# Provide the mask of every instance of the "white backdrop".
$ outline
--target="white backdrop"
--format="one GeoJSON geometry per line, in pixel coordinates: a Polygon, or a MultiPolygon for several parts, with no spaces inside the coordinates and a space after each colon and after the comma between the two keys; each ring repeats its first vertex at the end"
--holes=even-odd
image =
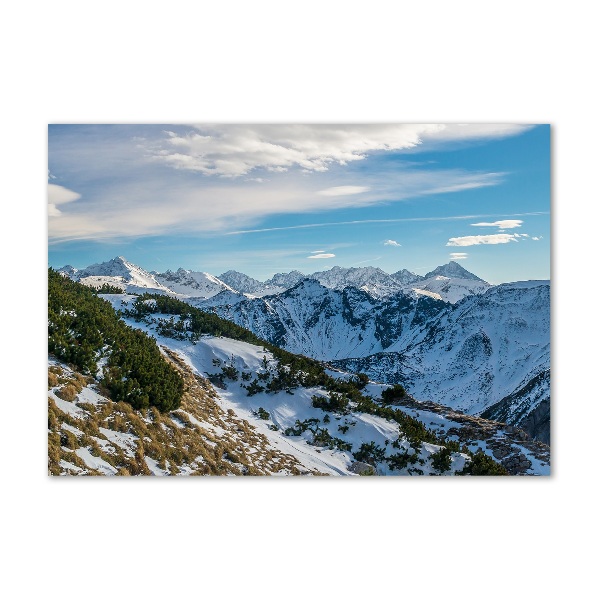
{"type": "Polygon", "coordinates": [[[2,173],[3,177],[2,393],[3,541],[3,597],[89,598],[117,597],[317,598],[376,597],[385,594],[423,598],[589,597],[593,581],[592,545],[598,539],[596,445],[597,279],[598,155],[597,24],[588,2],[412,2],[263,2],[69,2],[57,0],[50,3],[15,3],[2,11],[3,105],[2,173]],[[322,479],[59,480],[46,476],[45,397],[47,123],[63,122],[550,122],[553,127],[553,477],[545,479],[322,479]]]}

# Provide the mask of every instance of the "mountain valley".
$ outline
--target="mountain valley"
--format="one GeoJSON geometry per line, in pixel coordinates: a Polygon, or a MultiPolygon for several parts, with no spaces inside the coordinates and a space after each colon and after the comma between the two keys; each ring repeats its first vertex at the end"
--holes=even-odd
{"type": "MultiPolygon", "coordinates": [[[[213,386],[220,399],[229,398],[228,408],[269,438],[275,450],[280,447],[281,429],[292,429],[308,421],[301,444],[337,437],[337,430],[323,424],[311,402],[314,390],[295,394],[294,403],[273,400],[290,395],[262,393],[242,401],[244,384],[226,382],[227,393],[219,389],[218,369],[206,359],[193,358],[207,343],[213,360],[242,372],[261,373],[258,363],[262,350],[250,350],[228,341],[220,352],[206,337],[188,338],[189,318],[140,314],[141,321],[126,315],[137,299],[156,294],[234,323],[275,347],[322,362],[331,377],[367,377],[369,396],[377,398],[383,390],[401,386],[408,394],[394,400],[395,407],[432,428],[437,440],[469,441],[464,450],[481,449],[488,456],[502,460],[509,473],[539,474],[548,473],[550,432],[550,286],[547,280],[490,285],[452,261],[421,277],[402,269],[391,275],[372,267],[349,269],[338,267],[305,277],[301,273],[277,274],[265,283],[231,270],[218,277],[203,272],[180,269],[161,274],[146,271],[121,257],[81,270],[67,266],[58,271],[64,276],[98,290],[119,312],[125,310],[127,324],[145,331],[160,342],[164,352],[175,352],[195,377],[213,378],[213,386]],[[269,413],[266,422],[256,415],[269,413]],[[459,434],[461,428],[469,431],[468,436],[459,434]]],[[[366,433],[348,440],[342,435],[329,451],[318,449],[319,460],[305,461],[306,449],[294,452],[297,472],[351,473],[352,454],[334,445],[384,444],[384,458],[393,439],[391,431],[382,438],[366,433]],[[341,463],[339,458],[323,461],[323,454],[347,452],[341,463]]],[[[371,466],[376,474],[400,474],[380,460],[371,466]]],[[[361,423],[364,418],[351,411],[345,420],[361,423]]],[[[456,470],[469,462],[456,457],[456,470]]],[[[388,425],[379,424],[376,429],[386,432],[388,425]]],[[[417,460],[430,460],[424,455],[417,460]]]]}

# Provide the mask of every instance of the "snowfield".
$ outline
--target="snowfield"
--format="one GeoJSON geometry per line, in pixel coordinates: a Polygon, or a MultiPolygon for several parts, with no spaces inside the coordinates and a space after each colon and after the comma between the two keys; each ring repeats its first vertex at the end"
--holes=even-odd
{"type": "MultiPolygon", "coordinates": [[[[356,462],[352,455],[363,443],[373,442],[385,450],[385,457],[399,451],[391,446],[398,439],[399,429],[398,424],[374,415],[353,412],[343,415],[325,412],[312,406],[312,396],[326,395],[325,391],[318,388],[296,388],[292,394],[282,391],[274,393],[259,392],[249,397],[242,374],[254,377],[277,365],[272,354],[261,347],[244,342],[221,337],[203,336],[197,343],[158,336],[155,329],[157,321],[171,316],[154,314],[145,322],[125,319],[129,325],[142,329],[156,338],[159,345],[174,351],[193,372],[201,376],[210,378],[220,374],[223,366],[233,366],[240,376],[237,381],[226,379],[224,385],[214,385],[218,403],[224,411],[230,410],[247,421],[268,439],[269,444],[284,453],[293,455],[305,468],[327,474],[354,475],[352,465],[356,462]],[[352,445],[352,451],[325,448],[312,444],[313,434],[309,428],[298,435],[284,435],[285,430],[310,419],[318,420],[318,428],[326,430],[333,437],[352,445]]],[[[435,431],[462,426],[448,418],[439,417],[436,413],[425,410],[412,410],[401,407],[405,412],[418,419],[435,431]]],[[[438,445],[423,443],[419,457],[425,463],[416,466],[426,475],[434,472],[430,462],[431,455],[441,449],[438,445]]],[[[525,471],[529,474],[549,474],[549,463],[544,461],[531,462],[531,467],[525,471]]],[[[123,308],[123,302],[129,303],[136,297],[119,295],[104,295],[116,309],[123,308]]],[[[468,457],[461,453],[453,453],[451,472],[462,470],[468,457]]],[[[388,385],[371,383],[364,390],[377,398],[388,385]]],[[[406,471],[391,471],[385,462],[378,462],[377,473],[381,475],[406,474],[406,471]]],[[[494,456],[492,447],[483,441],[469,445],[472,451],[480,446],[489,456],[494,456]]],[[[352,377],[347,373],[329,370],[328,374],[342,378],[352,377]]],[[[515,451],[524,452],[530,459],[532,452],[514,443],[515,451]]],[[[409,448],[408,442],[402,441],[399,448],[409,448]]],[[[455,435],[448,438],[459,440],[455,435]]],[[[497,437],[503,438],[500,430],[497,437]]]]}
{"type": "MultiPolygon", "coordinates": [[[[542,442],[549,442],[550,364],[550,285],[548,281],[517,282],[492,286],[452,261],[421,277],[403,269],[392,275],[373,267],[347,269],[338,267],[306,277],[300,272],[280,273],[263,283],[235,271],[225,272],[222,279],[207,273],[182,269],[161,274],[149,273],[121,257],[80,270],[66,266],[62,274],[95,287],[107,282],[126,290],[127,294],[106,296],[118,310],[144,292],[167,294],[247,328],[263,339],[289,351],[324,361],[345,372],[366,373],[371,380],[386,384],[401,383],[414,398],[443,405],[460,412],[505,422],[523,428],[542,442]]],[[[328,424],[323,410],[313,408],[311,396],[325,393],[314,389],[297,389],[292,396],[283,392],[248,395],[244,380],[228,381],[216,390],[223,407],[249,419],[269,440],[310,464],[337,471],[352,466],[352,451],[332,450],[307,443],[320,430],[355,449],[368,441],[384,447],[388,457],[398,432],[357,414],[348,422],[330,415],[328,424]],[[310,420],[316,420],[298,436],[283,436],[283,431],[310,420]],[[265,420],[256,416],[260,408],[269,415],[265,420]]],[[[189,368],[201,376],[215,376],[227,364],[254,380],[263,370],[264,351],[233,340],[203,338],[195,344],[156,335],[155,323],[128,321],[130,325],[147,330],[166,348],[174,349],[189,368]]],[[[57,397],[56,405],[75,417],[78,407],[57,397]]],[[[369,388],[376,399],[382,391],[369,384],[369,388]]],[[[266,357],[273,368],[273,356],[266,357]]],[[[100,373],[106,360],[99,363],[100,373]]]]}

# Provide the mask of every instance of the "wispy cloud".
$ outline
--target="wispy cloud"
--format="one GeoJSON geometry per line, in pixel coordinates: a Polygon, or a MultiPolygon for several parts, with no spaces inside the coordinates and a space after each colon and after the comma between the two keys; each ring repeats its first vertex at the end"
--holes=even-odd
{"type": "MultiPolygon", "coordinates": [[[[224,232],[224,235],[236,235],[298,229],[306,229],[333,226],[338,226],[385,223],[441,221],[470,220],[477,218],[493,218],[501,215],[493,214],[476,214],[474,215],[442,216],[436,217],[415,217],[391,219],[372,219],[332,222],[326,222],[298,225],[277,227],[250,229],[224,232]]],[[[538,216],[550,214],[547,212],[530,212],[526,213],[519,213],[512,216],[538,216]]]]}
{"type": "Polygon", "coordinates": [[[300,214],[333,211],[343,208],[359,208],[441,193],[442,188],[449,192],[454,185],[460,187],[468,181],[470,186],[481,187],[499,184],[498,174],[469,173],[458,170],[452,171],[403,172],[397,181],[389,181],[379,189],[351,195],[318,195],[317,182],[303,180],[300,175],[290,179],[266,182],[258,185],[254,182],[207,181],[201,186],[196,177],[188,175],[182,179],[163,178],[161,173],[144,172],[137,177],[120,181],[116,178],[108,181],[93,196],[87,194],[87,202],[80,201],[77,208],[66,210],[61,219],[53,219],[49,225],[50,240],[89,239],[104,239],[190,232],[236,233],[260,231],[249,227],[272,215],[300,214]]]}
{"type": "Polygon", "coordinates": [[[366,186],[352,186],[349,185],[345,186],[335,186],[315,192],[319,195],[324,196],[343,196],[359,194],[369,191],[370,188],[366,186]]]}
{"type": "Polygon", "coordinates": [[[354,264],[360,264],[371,263],[379,260],[383,257],[381,256],[377,256],[379,257],[376,257],[360,261],[356,261],[354,264]]]}
{"type": "Polygon", "coordinates": [[[312,259],[326,259],[335,257],[336,255],[332,253],[321,253],[317,254],[313,254],[305,258],[312,259]]]}
{"type": "Polygon", "coordinates": [[[489,244],[493,245],[498,244],[505,244],[513,241],[517,241],[518,234],[514,234],[498,233],[500,234],[467,236],[450,238],[446,245],[447,246],[472,246],[476,245],[489,244]]]}
{"type": "Polygon", "coordinates": [[[473,226],[478,227],[497,227],[500,229],[509,229],[521,227],[523,220],[500,220],[493,222],[484,222],[470,224],[473,226]]]}
{"type": "Polygon", "coordinates": [[[56,217],[61,215],[62,213],[56,206],[69,203],[73,202],[81,198],[81,194],[78,193],[59,185],[48,183],[48,215],[51,217],[56,217]]]}
{"type": "Polygon", "coordinates": [[[402,247],[401,246],[401,244],[400,244],[396,241],[389,239],[391,240],[386,240],[382,243],[386,246],[402,247]]]}
{"type": "Polygon", "coordinates": [[[197,125],[185,131],[164,131],[164,139],[146,145],[146,150],[153,160],[162,162],[176,169],[195,171],[207,175],[215,175],[223,177],[238,177],[260,168],[274,172],[282,172],[297,166],[304,172],[326,172],[331,164],[345,165],[350,162],[365,159],[369,153],[377,151],[401,151],[431,144],[506,137],[519,134],[527,130],[529,126],[504,124],[494,125],[394,124],[346,125],[300,125],[197,125]]]}
{"type": "Polygon", "coordinates": [[[468,258],[468,254],[466,253],[456,252],[458,253],[450,253],[450,259],[453,260],[464,260],[468,258]]]}
{"type": "MultiPolygon", "coordinates": [[[[500,185],[507,174],[411,163],[392,168],[380,161],[376,172],[367,165],[345,169],[332,167],[362,160],[374,152],[379,153],[426,146],[434,141],[464,140],[515,135],[527,129],[521,126],[385,125],[250,125],[172,126],[167,134],[162,126],[77,126],[49,131],[49,169],[82,195],[78,202],[51,202],[50,215],[48,234],[50,243],[81,239],[111,240],[145,236],[192,234],[225,235],[363,223],[411,221],[406,219],[352,221],[266,228],[261,226],[268,217],[316,213],[331,214],[336,210],[370,207],[429,196],[500,185]],[[289,169],[286,175],[276,174],[289,169]]],[[[490,217],[474,215],[473,221],[490,217]]]]}

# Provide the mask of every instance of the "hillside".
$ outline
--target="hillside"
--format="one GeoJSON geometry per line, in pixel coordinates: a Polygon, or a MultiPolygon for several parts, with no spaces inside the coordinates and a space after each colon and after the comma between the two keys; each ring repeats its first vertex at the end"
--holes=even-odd
{"type": "MultiPolygon", "coordinates": [[[[122,328],[134,328],[142,337],[160,345],[160,358],[185,384],[179,407],[162,409],[138,403],[139,393],[115,402],[106,386],[106,362],[88,372],[50,356],[49,385],[49,469],[52,474],[156,475],[213,474],[446,475],[461,474],[541,474],[548,471],[547,454],[524,437],[512,436],[497,423],[475,430],[465,416],[447,414],[440,419],[435,407],[414,411],[411,398],[402,390],[323,368],[319,362],[286,352],[259,339],[250,332],[162,294],[154,297],[114,294],[103,296],[126,317],[122,328]],[[506,471],[494,460],[501,445],[503,462],[507,465],[506,471]],[[431,430],[423,423],[430,418],[431,430]]],[[[64,290],[81,292],[89,305],[110,306],[84,287],[51,273],[51,306],[69,297],[64,290]]],[[[109,359],[118,341],[104,335],[99,356],[109,359]]],[[[76,311],[59,309],[58,314],[75,312],[78,320],[93,329],[80,306],[76,311]]]]}
{"type": "Polygon", "coordinates": [[[550,332],[550,287],[547,281],[521,282],[488,287],[485,292],[468,296],[453,305],[427,296],[410,296],[400,292],[381,300],[355,288],[334,290],[306,279],[293,288],[277,296],[246,300],[207,308],[288,350],[331,362],[342,369],[365,373],[373,380],[391,384],[402,383],[413,396],[425,400],[432,400],[470,414],[478,414],[507,398],[503,409],[486,415],[525,428],[538,439],[549,443],[550,426],[548,418],[534,417],[540,405],[549,405],[550,332]],[[538,377],[545,371],[546,379],[538,377]]]}
{"type": "MultiPolygon", "coordinates": [[[[311,457],[319,460],[304,466],[323,467],[341,474],[352,473],[356,463],[374,461],[375,472],[382,474],[424,474],[436,472],[432,465],[433,456],[448,445],[468,457],[479,450],[492,459],[500,451],[510,473],[539,474],[549,473],[548,447],[531,441],[521,430],[516,437],[500,424],[471,417],[447,410],[441,418],[443,410],[439,405],[418,405],[421,409],[414,412],[414,400],[406,394],[388,404],[377,401],[390,386],[370,383],[356,384],[352,376],[334,371],[323,371],[319,363],[301,358],[301,364],[295,364],[297,358],[265,343],[256,346],[248,334],[243,334],[250,342],[194,334],[194,321],[199,317],[182,303],[158,297],[156,306],[132,297],[127,299],[126,320],[149,331],[156,331],[160,342],[176,351],[196,372],[205,374],[212,381],[223,404],[259,427],[274,445],[285,444],[286,451],[294,455],[302,462],[311,457]],[[178,323],[185,323],[185,331],[177,327],[178,323]],[[407,453],[415,463],[407,462],[407,453]]],[[[452,465],[460,457],[452,453],[452,465]]],[[[113,297],[116,306],[120,305],[118,297],[113,297]]]]}
{"type": "Polygon", "coordinates": [[[167,356],[185,381],[186,387],[181,406],[177,411],[162,413],[156,409],[136,410],[128,403],[111,401],[93,378],[83,376],[63,363],[51,358],[49,362],[48,422],[49,436],[49,472],[53,475],[283,475],[318,474],[303,467],[296,459],[273,448],[265,437],[246,421],[220,407],[215,393],[208,381],[192,373],[176,354],[167,352],[167,356]]]}
{"type": "Polygon", "coordinates": [[[226,271],[222,276],[228,283],[207,273],[181,269],[163,274],[149,273],[119,257],[81,271],[69,266],[62,268],[63,275],[76,279],[85,274],[82,282],[96,287],[99,281],[90,282],[90,277],[102,278],[104,292],[116,291],[109,284],[136,294],[144,292],[158,293],[180,299],[195,307],[210,311],[255,333],[258,337],[292,352],[335,363],[340,368],[366,373],[373,379],[387,384],[402,383],[417,398],[435,401],[465,412],[498,419],[523,428],[537,439],[550,443],[549,281],[521,282],[492,286],[453,261],[419,277],[403,268],[391,276],[374,267],[348,268],[337,267],[305,277],[297,271],[276,274],[270,281],[261,282],[237,271],[226,271]]]}

